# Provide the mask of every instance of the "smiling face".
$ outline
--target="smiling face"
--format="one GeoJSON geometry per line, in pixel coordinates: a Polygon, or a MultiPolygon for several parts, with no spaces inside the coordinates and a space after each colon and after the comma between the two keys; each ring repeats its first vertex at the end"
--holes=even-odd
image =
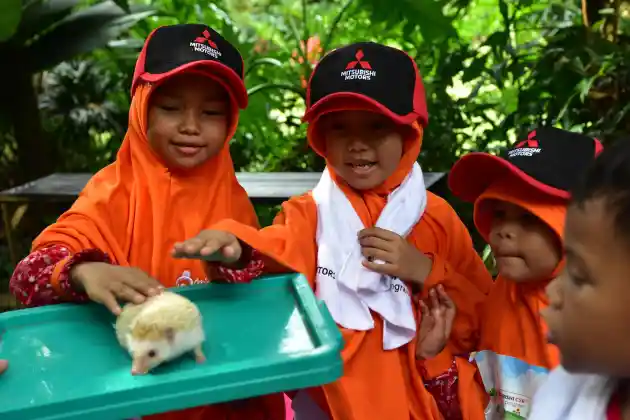
{"type": "Polygon", "coordinates": [[[230,104],[228,94],[222,86],[208,77],[198,74],[183,74],[172,77],[159,86],[151,96],[148,113],[148,124],[147,135],[150,145],[161,158],[169,169],[189,169],[200,165],[218,153],[225,144],[230,116],[230,104]]]}
{"type": "Polygon", "coordinates": [[[320,126],[320,132],[325,142],[326,159],[334,169],[336,174],[342,178],[352,187],[358,190],[367,190],[377,187],[396,171],[403,153],[403,142],[405,130],[409,130],[409,127],[397,125],[390,119],[383,115],[366,111],[339,111],[322,116],[319,122],[320,126]]]}
{"type": "Polygon", "coordinates": [[[511,203],[496,200],[492,204],[492,223],[488,239],[501,276],[516,282],[526,282],[547,279],[557,267],[561,259],[561,248],[558,237],[550,227],[531,213],[522,208],[511,203]]]}

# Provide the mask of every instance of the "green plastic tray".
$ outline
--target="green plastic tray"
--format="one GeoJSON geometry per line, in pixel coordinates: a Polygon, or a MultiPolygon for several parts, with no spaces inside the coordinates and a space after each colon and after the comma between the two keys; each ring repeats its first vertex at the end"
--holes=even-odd
{"type": "Polygon", "coordinates": [[[335,381],[342,375],[341,336],[325,305],[317,301],[305,278],[300,275],[292,274],[260,278],[249,285],[217,284],[196,285],[175,290],[196,303],[202,311],[207,338],[204,347],[207,363],[197,365],[192,357],[185,357],[162,366],[147,376],[131,376],[131,359],[117,342],[113,328],[114,318],[101,305],[89,304],[84,305],[66,304],[8,312],[0,315],[0,359],[9,359],[10,369],[0,377],[0,420],[57,420],[61,419],[104,420],[123,419],[325,384],[335,381]]]}

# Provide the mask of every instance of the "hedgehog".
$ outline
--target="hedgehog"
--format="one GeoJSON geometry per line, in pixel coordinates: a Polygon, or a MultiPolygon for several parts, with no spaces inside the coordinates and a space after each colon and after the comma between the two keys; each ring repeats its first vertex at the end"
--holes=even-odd
{"type": "Polygon", "coordinates": [[[206,360],[202,348],[205,338],[200,311],[192,301],[176,293],[165,291],[157,295],[149,298],[141,304],[128,303],[123,308],[115,323],[115,327],[117,338],[122,347],[126,349],[132,358],[131,375],[144,375],[163,363],[177,358],[187,353],[193,355],[197,363],[202,363],[206,360]]]}

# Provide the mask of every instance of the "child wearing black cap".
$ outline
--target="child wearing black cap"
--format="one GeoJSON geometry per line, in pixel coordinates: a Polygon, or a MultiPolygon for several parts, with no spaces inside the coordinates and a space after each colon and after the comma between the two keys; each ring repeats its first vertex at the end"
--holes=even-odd
{"type": "MultiPolygon", "coordinates": [[[[37,306],[69,301],[81,302],[89,300],[104,304],[116,315],[120,312],[119,300],[140,303],[164,287],[186,286],[192,283],[205,283],[220,276],[234,281],[245,280],[260,272],[254,264],[238,272],[206,273],[203,263],[172,258],[169,253],[176,240],[199,231],[224,218],[233,218],[249,226],[258,227],[256,213],[245,192],[236,179],[228,145],[236,129],[240,110],[247,106],[243,61],[237,49],[211,28],[201,23],[158,27],[148,37],[136,64],[131,92],[133,97],[129,117],[129,127],[114,163],[95,174],[72,207],[35,239],[31,254],[18,264],[10,282],[11,291],[26,306],[37,306]]],[[[282,394],[231,404],[224,404],[150,416],[144,419],[218,420],[225,419],[284,419],[284,402],[282,394]]],[[[146,373],[155,359],[148,353],[139,359],[136,373],[146,373]]]]}
{"type": "Polygon", "coordinates": [[[509,417],[528,418],[532,395],[550,370],[559,364],[558,348],[547,343],[547,326],[539,314],[549,303],[545,293],[546,286],[560,274],[564,266],[563,230],[570,189],[602,148],[598,140],[582,135],[554,128],[538,128],[500,157],[485,153],[471,153],[461,158],[452,168],[449,179],[450,188],[456,196],[474,203],[474,222],[481,235],[491,247],[499,273],[484,309],[482,317],[480,338],[475,359],[481,373],[485,389],[490,394],[490,403],[485,410],[489,419],[509,417]]]}
{"type": "Polygon", "coordinates": [[[534,397],[531,420],[621,420],[630,418],[630,337],[628,333],[630,280],[630,140],[626,138],[617,142],[602,152],[588,170],[585,176],[573,190],[567,213],[564,235],[566,266],[565,272],[548,286],[549,306],[542,314],[549,326],[550,340],[559,347],[561,358],[561,366],[552,371],[534,397]]]}
{"type": "Polygon", "coordinates": [[[442,199],[426,191],[421,166],[416,162],[421,148],[424,129],[428,121],[424,88],[415,63],[404,51],[365,41],[340,48],[327,54],[316,67],[308,85],[306,115],[309,144],[328,164],[315,190],[285,202],[273,225],[259,231],[236,221],[224,221],[175,247],[175,255],[187,258],[221,252],[225,260],[246,263],[249,255],[243,248],[259,250],[267,272],[290,269],[305,274],[318,297],[325,302],[344,337],[344,377],[331,384],[298,393],[293,403],[297,418],[360,420],[429,420],[455,417],[439,410],[459,403],[465,413],[483,410],[481,402],[468,399],[467,387],[474,384],[475,369],[466,362],[471,343],[477,342],[478,313],[493,282],[473,246],[468,232],[451,207],[442,199]],[[464,357],[452,364],[452,354],[464,357]],[[452,325],[453,334],[444,349],[452,325]],[[453,392],[459,385],[459,397],[453,392]],[[425,380],[436,379],[425,386],[425,380]]]}

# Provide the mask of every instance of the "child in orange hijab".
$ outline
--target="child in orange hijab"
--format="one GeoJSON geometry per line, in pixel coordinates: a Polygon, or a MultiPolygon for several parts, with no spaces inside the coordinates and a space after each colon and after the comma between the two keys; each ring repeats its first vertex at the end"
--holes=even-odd
{"type": "Polygon", "coordinates": [[[487,417],[493,419],[511,415],[527,419],[533,394],[550,370],[559,364],[558,348],[547,343],[547,328],[539,312],[549,304],[544,289],[563,270],[563,230],[570,189],[601,149],[599,141],[586,136],[554,128],[539,128],[500,157],[484,153],[470,153],[459,160],[452,168],[449,180],[450,188],[456,196],[474,203],[474,222],[481,235],[491,247],[499,272],[483,312],[479,345],[475,360],[480,370],[485,388],[490,395],[490,403],[486,409],[487,417]]]}
{"type": "MultiPolygon", "coordinates": [[[[208,282],[216,277],[214,273],[207,275],[200,261],[174,259],[169,254],[176,240],[192,235],[227,216],[253,228],[258,227],[256,214],[244,190],[237,181],[227,144],[237,127],[239,111],[247,106],[247,94],[243,80],[243,63],[240,53],[214,30],[202,23],[159,27],[150,34],[138,59],[133,80],[129,127],[115,162],[97,173],[89,182],[71,208],[34,240],[31,254],[17,265],[10,284],[11,290],[22,303],[29,306],[45,305],[65,301],[85,301],[89,299],[104,304],[116,315],[120,310],[117,300],[140,302],[163,287],[185,286],[195,282],[208,282]]],[[[194,409],[146,418],[165,419],[241,419],[284,418],[284,403],[282,395],[247,402],[194,409]]],[[[230,280],[241,278],[244,270],[230,280]]]]}
{"type": "Polygon", "coordinates": [[[175,255],[192,258],[200,253],[211,258],[218,250],[226,261],[247,263],[250,248],[261,252],[267,272],[292,270],[304,274],[320,299],[326,303],[344,338],[344,376],[334,383],[299,393],[293,401],[297,419],[376,420],[427,420],[443,418],[431,393],[425,387],[425,381],[447,371],[439,380],[452,385],[457,374],[460,387],[459,402],[467,413],[470,405],[481,406],[479,402],[469,400],[462,384],[472,384],[475,370],[467,364],[451,364],[451,354],[463,354],[466,362],[470,344],[477,341],[478,313],[493,282],[473,247],[468,232],[451,207],[442,199],[426,191],[421,168],[417,162],[428,117],[423,85],[414,62],[404,51],[365,41],[337,49],[324,57],[315,69],[308,86],[306,119],[309,145],[326,160],[327,166],[318,185],[313,191],[285,202],[273,225],[259,231],[235,220],[227,220],[175,247],[175,255]],[[452,327],[453,333],[446,349],[442,347],[452,327]],[[421,302],[430,297],[432,313],[421,302]],[[454,306],[449,297],[457,304],[457,315],[454,320],[454,306]]]}

